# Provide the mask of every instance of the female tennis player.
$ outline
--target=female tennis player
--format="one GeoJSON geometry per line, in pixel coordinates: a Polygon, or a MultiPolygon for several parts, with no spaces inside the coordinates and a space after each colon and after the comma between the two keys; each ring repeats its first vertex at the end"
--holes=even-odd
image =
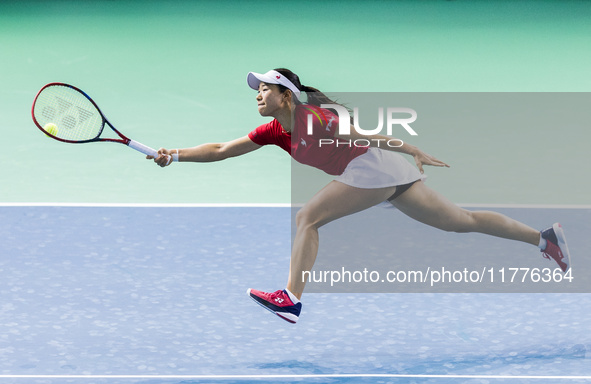
{"type": "Polygon", "coordinates": [[[190,148],[169,150],[161,148],[155,162],[162,167],[169,166],[171,155],[176,154],[181,162],[212,162],[246,154],[269,144],[277,145],[290,154],[295,160],[322,170],[336,177],[307,202],[296,214],[296,235],[292,247],[290,270],[286,288],[270,293],[249,289],[248,295],[259,304],[289,322],[294,323],[298,320],[302,305],[300,301],[305,285],[301,272],[311,270],[315,262],[319,244],[318,228],[334,220],[366,209],[386,201],[413,219],[445,231],[462,232],[477,232],[527,243],[538,246],[546,258],[552,258],[565,273],[569,267],[570,258],[562,227],[558,223],[541,232],[499,213],[488,211],[469,211],[459,207],[423,183],[423,166],[448,167],[445,163],[407,143],[389,146],[383,143],[394,140],[391,136],[376,135],[362,136],[351,126],[350,135],[341,135],[338,131],[338,116],[329,110],[321,108],[320,104],[336,104],[316,88],[301,85],[298,75],[282,67],[262,74],[250,72],[247,77],[248,86],[257,91],[256,100],[260,115],[275,118],[270,122],[260,126],[245,136],[225,143],[209,143],[190,148]],[[369,141],[371,145],[367,147],[336,145],[336,139],[369,141]],[[416,168],[400,154],[413,156],[416,168]],[[308,119],[312,119],[312,133],[308,132],[308,119]],[[303,92],[307,93],[307,103],[301,102],[303,92]]]}

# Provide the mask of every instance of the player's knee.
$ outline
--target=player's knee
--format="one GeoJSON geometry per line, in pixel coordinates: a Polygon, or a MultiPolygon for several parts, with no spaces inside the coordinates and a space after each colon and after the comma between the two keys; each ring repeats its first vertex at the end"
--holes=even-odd
{"type": "Polygon", "coordinates": [[[318,228],[320,220],[319,219],[312,209],[308,208],[306,205],[300,209],[296,214],[296,226],[298,229],[302,229],[306,227],[311,227],[318,228]]]}

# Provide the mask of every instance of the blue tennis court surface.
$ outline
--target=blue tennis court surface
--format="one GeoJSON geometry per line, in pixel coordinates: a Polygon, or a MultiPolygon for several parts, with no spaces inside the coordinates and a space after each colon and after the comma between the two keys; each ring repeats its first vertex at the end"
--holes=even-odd
{"type": "MultiPolygon", "coordinates": [[[[389,294],[309,293],[303,297],[304,308],[298,325],[287,324],[258,306],[244,294],[248,287],[266,290],[283,288],[287,277],[291,235],[290,208],[231,207],[223,208],[195,207],[0,207],[1,258],[0,383],[228,383],[273,382],[302,383],[482,383],[591,382],[591,338],[589,334],[591,294],[477,294],[425,293],[389,294]],[[451,375],[443,379],[432,375],[451,375]]],[[[585,233],[589,233],[589,209],[560,209],[574,259],[590,256],[584,247],[585,233]]],[[[421,235],[401,224],[396,236],[420,239],[421,235]]],[[[532,250],[532,263],[545,262],[537,253],[532,250]]],[[[410,221],[394,210],[394,219],[404,223],[410,221]]],[[[460,246],[448,251],[463,252],[460,246]]]]}

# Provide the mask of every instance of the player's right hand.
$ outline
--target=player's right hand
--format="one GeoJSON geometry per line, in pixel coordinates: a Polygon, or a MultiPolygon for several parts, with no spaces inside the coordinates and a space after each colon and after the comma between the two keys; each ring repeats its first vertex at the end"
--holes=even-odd
{"type": "Polygon", "coordinates": [[[158,157],[155,158],[151,156],[146,156],[146,159],[151,160],[149,159],[154,159],[154,162],[161,167],[165,167],[171,164],[172,162],[172,155],[169,150],[168,150],[164,148],[160,148],[158,151],[158,157]]]}

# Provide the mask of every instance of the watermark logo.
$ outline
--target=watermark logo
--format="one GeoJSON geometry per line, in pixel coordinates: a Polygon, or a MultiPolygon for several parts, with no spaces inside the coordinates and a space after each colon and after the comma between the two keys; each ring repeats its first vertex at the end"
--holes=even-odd
{"type": "Polygon", "coordinates": [[[378,147],[389,146],[387,147],[395,148],[402,147],[404,143],[401,139],[377,139],[373,138],[371,139],[352,139],[348,140],[336,139],[319,139],[319,147],[330,145],[334,145],[337,147],[363,147],[365,148],[373,146],[378,147]]]}
{"type": "MultiPolygon", "coordinates": [[[[385,114],[383,107],[378,107],[378,123],[376,128],[370,129],[364,129],[360,127],[359,118],[359,107],[353,107],[353,127],[358,134],[368,137],[367,138],[351,140],[325,139],[319,139],[319,146],[328,145],[364,147],[375,146],[380,147],[382,144],[391,147],[402,147],[403,141],[399,139],[394,139],[374,138],[370,136],[379,135],[383,130],[384,126],[384,119],[386,122],[386,135],[392,136],[394,126],[401,126],[412,136],[418,135],[414,129],[409,125],[417,119],[417,112],[411,108],[397,107],[388,107],[385,114]],[[399,117],[402,113],[406,117],[399,117]]],[[[321,108],[335,110],[339,119],[338,124],[338,132],[339,136],[346,136],[351,134],[351,128],[349,111],[344,106],[337,104],[320,104],[321,108]]],[[[307,134],[313,135],[313,119],[315,115],[322,123],[322,120],[316,113],[312,111],[314,114],[307,114],[307,134]]],[[[330,130],[335,119],[333,115],[327,123],[326,130],[330,130]]]]}
{"type": "MultiPolygon", "coordinates": [[[[387,126],[386,135],[392,135],[394,125],[401,125],[409,134],[414,136],[419,135],[408,125],[417,119],[417,112],[411,108],[389,107],[386,112],[387,126]],[[395,118],[394,115],[400,113],[410,114],[410,117],[406,118],[395,118]]],[[[350,135],[349,112],[345,107],[337,104],[321,104],[321,108],[332,109],[336,111],[339,118],[339,135],[350,135]]],[[[378,134],[382,131],[384,124],[384,108],[378,108],[378,126],[374,129],[368,130],[362,129],[359,125],[359,107],[353,107],[353,115],[354,121],[353,126],[358,133],[364,135],[373,135],[378,134]]],[[[308,134],[312,134],[312,126],[308,123],[308,134]]],[[[310,117],[307,121],[310,122],[310,117]]]]}

